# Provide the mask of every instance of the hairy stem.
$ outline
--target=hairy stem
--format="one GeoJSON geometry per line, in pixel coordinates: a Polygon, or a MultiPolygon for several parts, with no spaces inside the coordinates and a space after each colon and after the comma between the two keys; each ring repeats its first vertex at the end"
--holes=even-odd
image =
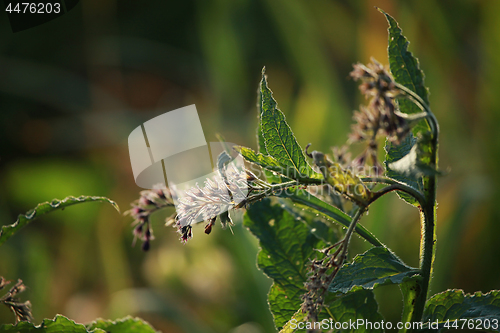
{"type": "MultiPolygon", "coordinates": [[[[421,206],[421,225],[422,234],[420,248],[420,268],[422,279],[419,292],[415,299],[413,310],[410,321],[421,321],[429,288],[435,254],[436,232],[436,188],[437,184],[436,173],[428,176],[423,176],[425,202],[421,206]]],[[[428,105],[414,92],[400,84],[396,83],[397,87],[404,92],[406,97],[413,101],[421,110],[427,113],[428,117],[426,118],[430,126],[432,134],[431,149],[431,158],[430,165],[437,170],[437,156],[439,128],[437,120],[428,105]]]]}
{"type": "MultiPolygon", "coordinates": [[[[412,321],[421,321],[429,288],[432,272],[435,254],[436,238],[436,190],[437,182],[436,175],[430,175],[423,178],[424,186],[424,194],[426,198],[426,202],[421,211],[422,234],[420,248],[420,267],[422,279],[420,294],[416,297],[414,305],[414,312],[412,317],[412,321]]],[[[433,167],[437,166],[438,131],[436,126],[436,132],[433,133],[431,163],[433,167]]]]}

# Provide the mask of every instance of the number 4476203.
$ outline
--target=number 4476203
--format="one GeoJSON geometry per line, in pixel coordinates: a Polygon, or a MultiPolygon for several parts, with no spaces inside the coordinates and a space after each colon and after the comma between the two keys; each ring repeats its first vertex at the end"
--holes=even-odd
{"type": "Polygon", "coordinates": [[[48,14],[53,13],[57,13],[56,14],[61,12],[61,4],[57,2],[53,3],[28,3],[30,2],[22,3],[16,2],[11,2],[6,6],[6,11],[10,13],[14,12],[15,13],[27,13],[36,14],[34,13],[42,14],[46,13],[48,14]],[[13,7],[13,3],[15,4],[13,7]]]}
{"type": "Polygon", "coordinates": [[[499,321],[495,318],[491,319],[491,320],[487,318],[483,319],[467,319],[463,318],[463,319],[448,320],[443,324],[444,328],[449,329],[459,329],[463,330],[464,329],[478,330],[487,329],[485,330],[491,329],[495,330],[499,328],[499,321]]]}

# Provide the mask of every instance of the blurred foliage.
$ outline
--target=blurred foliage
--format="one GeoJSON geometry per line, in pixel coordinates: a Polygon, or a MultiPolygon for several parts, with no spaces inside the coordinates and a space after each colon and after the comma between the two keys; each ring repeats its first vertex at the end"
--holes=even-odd
{"type": "MultiPolygon", "coordinates": [[[[345,2],[338,1],[230,0],[168,2],[164,1],[143,2],[103,0],[85,0],[64,16],[35,28],[12,34],[4,12],[0,16],[0,224],[12,224],[18,215],[41,202],[70,195],[104,195],[116,201],[124,211],[140,190],[134,183],[128,156],[127,137],[133,128],[158,114],[195,103],[208,141],[216,141],[215,134],[221,132],[228,141],[255,148],[256,90],[264,64],[271,79],[274,93],[301,146],[311,142],[317,151],[345,143],[353,110],[361,101],[355,83],[347,78],[353,62],[367,62],[371,55],[386,65],[387,27],[385,18],[372,7],[376,5],[398,19],[420,61],[430,92],[429,102],[441,125],[440,165],[447,173],[438,180],[438,241],[432,294],[450,288],[463,288],[466,293],[500,288],[498,258],[500,225],[496,199],[500,193],[500,138],[497,125],[500,120],[500,1],[429,1],[399,2],[389,0],[345,2]]],[[[273,332],[272,318],[265,300],[271,282],[256,268],[257,242],[238,222],[232,233],[218,229],[209,236],[200,233],[185,247],[172,228],[162,228],[163,216],[154,217],[156,237],[148,254],[130,246],[132,238],[129,218],[117,216],[111,206],[87,205],[53,213],[24,229],[0,248],[0,275],[11,280],[22,279],[29,288],[24,296],[31,301],[37,323],[60,312],[79,322],[89,322],[97,317],[114,318],[138,314],[163,332],[273,332]]],[[[386,197],[372,207],[363,224],[411,265],[418,265],[419,222],[417,214],[392,196],[386,197]]],[[[396,290],[379,302],[386,319],[396,321],[401,312],[400,293],[396,290]]],[[[351,254],[366,250],[369,245],[357,239],[351,254]]],[[[12,322],[12,314],[0,308],[0,322],[12,322]]]]}

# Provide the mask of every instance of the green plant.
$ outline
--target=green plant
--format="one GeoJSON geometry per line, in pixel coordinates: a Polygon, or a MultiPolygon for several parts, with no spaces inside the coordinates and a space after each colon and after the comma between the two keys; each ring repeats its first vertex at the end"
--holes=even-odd
{"type": "MultiPolygon", "coordinates": [[[[402,327],[395,327],[404,332],[464,328],[500,331],[500,291],[494,291],[484,294],[465,295],[462,290],[449,290],[428,298],[436,245],[436,195],[438,170],[438,123],[429,106],[428,93],[418,61],[407,49],[408,43],[397,23],[391,16],[381,11],[389,22],[389,43],[388,50],[390,73],[375,60],[367,66],[356,64],[350,76],[361,81],[360,90],[371,101],[354,115],[355,123],[349,142],[364,142],[368,144],[361,155],[350,161],[344,149],[334,149],[333,159],[318,151],[309,152],[299,145],[272,95],[263,72],[259,93],[258,151],[238,146],[238,151],[250,164],[247,170],[234,170],[226,166],[230,151],[219,156],[219,171],[224,181],[207,180],[204,187],[190,190],[186,199],[181,201],[176,215],[169,218],[168,223],[177,227],[184,242],[192,237],[192,224],[199,215],[207,222],[205,233],[209,234],[218,216],[223,226],[232,224],[226,210],[247,207],[243,223],[259,239],[261,248],[257,260],[258,266],[274,281],[267,299],[277,327],[280,332],[329,330],[358,331],[381,331],[386,328],[373,295],[373,289],[386,284],[399,284],[403,297],[402,327]],[[400,198],[418,209],[421,219],[420,265],[417,269],[407,265],[358,222],[374,202],[389,192],[397,192],[400,198]],[[354,232],[375,246],[346,264],[349,242],[354,232]],[[378,160],[379,137],[385,137],[385,169],[378,160]],[[241,201],[233,200],[248,184],[249,191],[241,201]],[[347,228],[343,237],[339,237],[334,221],[347,228]],[[220,200],[221,193],[231,193],[231,200],[220,200]],[[316,218],[315,214],[321,214],[323,220],[316,218]],[[322,192],[315,195],[312,190],[322,192]]],[[[150,213],[167,206],[174,206],[172,189],[158,188],[143,193],[130,212],[136,222],[135,235],[144,241],[143,249],[148,249],[152,234],[149,222],[150,213]]]]}
{"type": "MultiPolygon", "coordinates": [[[[21,302],[16,295],[27,289],[20,279],[18,281],[4,296],[0,297],[0,303],[8,307],[15,315],[15,325],[9,324],[0,325],[0,332],[55,332],[94,333],[114,332],[127,333],[152,333],[156,332],[149,324],[137,318],[128,317],[114,321],[98,319],[90,324],[85,325],[77,323],[63,316],[58,315],[53,319],[44,319],[40,326],[32,323],[33,319],[31,312],[31,305],[29,301],[21,302]]],[[[82,196],[78,197],[68,197],[62,200],[55,199],[50,202],[41,203],[31,210],[24,214],[20,214],[16,222],[12,224],[2,226],[0,230],[0,246],[22,228],[42,215],[77,204],[96,201],[109,203],[119,212],[118,205],[113,201],[105,197],[91,196],[82,196]]],[[[0,290],[10,283],[0,276],[0,290]]]]}

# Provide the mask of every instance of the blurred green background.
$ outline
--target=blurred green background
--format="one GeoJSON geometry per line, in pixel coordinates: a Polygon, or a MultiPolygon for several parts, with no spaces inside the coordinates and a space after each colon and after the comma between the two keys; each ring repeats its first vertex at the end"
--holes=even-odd
{"type": "MultiPolygon", "coordinates": [[[[228,141],[255,148],[256,92],[262,66],[266,66],[270,85],[301,146],[311,142],[313,149],[325,151],[346,141],[353,110],[364,102],[349,74],[354,62],[368,62],[371,56],[387,65],[387,22],[374,6],[380,7],[396,18],[411,42],[410,49],[419,58],[431,93],[430,104],[441,125],[440,166],[447,174],[438,180],[438,246],[432,293],[458,287],[470,292],[500,289],[500,214],[498,200],[500,193],[500,134],[500,1],[371,1],[279,0],[147,1],[84,0],[62,17],[32,29],[12,34],[5,12],[0,14],[0,224],[8,224],[39,202],[74,195],[105,195],[116,201],[124,212],[141,190],[134,183],[127,147],[127,135],[139,124],[162,113],[196,103],[207,141],[216,141],[215,133],[221,133],[228,141]]],[[[61,313],[83,323],[98,317],[114,319],[128,314],[142,316],[164,332],[274,332],[273,322],[265,301],[270,282],[256,267],[257,242],[238,220],[233,232],[216,228],[209,237],[196,227],[194,239],[182,246],[174,229],[164,227],[162,213],[153,220],[156,238],[149,253],[131,247],[131,218],[118,215],[109,205],[90,203],[53,213],[24,229],[0,248],[0,275],[11,280],[21,278],[29,288],[21,297],[31,300],[36,321],[61,313]]],[[[372,206],[363,223],[410,265],[418,265],[419,223],[417,211],[390,194],[372,206]]],[[[401,312],[401,297],[396,287],[383,287],[376,294],[385,318],[396,322],[401,312]]],[[[12,322],[13,318],[7,309],[0,308],[0,323],[12,322]]],[[[368,246],[361,241],[354,242],[351,254],[363,252],[368,246]]]]}

